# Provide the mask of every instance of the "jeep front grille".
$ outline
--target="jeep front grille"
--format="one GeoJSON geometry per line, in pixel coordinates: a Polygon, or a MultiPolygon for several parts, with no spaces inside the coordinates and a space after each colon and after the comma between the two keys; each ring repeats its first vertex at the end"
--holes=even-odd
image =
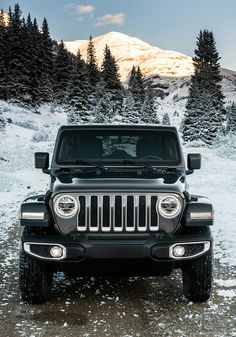
{"type": "Polygon", "coordinates": [[[93,195],[95,194],[87,195],[78,195],[80,206],[80,211],[78,215],[78,231],[89,232],[134,232],[157,231],[159,227],[159,219],[156,207],[158,196],[151,194],[99,194],[93,195]]]}

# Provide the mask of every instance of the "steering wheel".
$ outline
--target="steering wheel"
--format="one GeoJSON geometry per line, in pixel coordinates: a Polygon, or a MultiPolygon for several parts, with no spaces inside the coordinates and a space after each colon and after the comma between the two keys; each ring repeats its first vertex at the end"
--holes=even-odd
{"type": "Polygon", "coordinates": [[[141,160],[150,159],[156,159],[161,160],[163,159],[155,155],[147,155],[145,156],[144,156],[140,158],[141,160]]]}

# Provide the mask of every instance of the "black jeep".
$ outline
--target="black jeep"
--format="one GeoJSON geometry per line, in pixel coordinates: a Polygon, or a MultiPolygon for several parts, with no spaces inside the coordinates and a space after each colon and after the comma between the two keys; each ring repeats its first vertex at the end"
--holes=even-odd
{"type": "Polygon", "coordinates": [[[183,291],[186,298],[194,302],[208,301],[211,292],[212,272],[212,238],[209,226],[213,225],[213,208],[206,197],[189,194],[186,176],[201,166],[200,154],[188,154],[186,169],[177,132],[174,127],[134,125],[82,125],[80,126],[64,126],[59,129],[50,168],[49,167],[49,153],[35,153],[35,166],[50,176],[50,187],[45,195],[38,195],[28,198],[22,203],[20,211],[20,223],[24,228],[21,240],[21,247],[19,267],[19,280],[22,299],[29,303],[41,303],[49,300],[54,272],[61,271],[70,276],[97,275],[169,275],[174,268],[181,268],[183,277],[183,291]]]}

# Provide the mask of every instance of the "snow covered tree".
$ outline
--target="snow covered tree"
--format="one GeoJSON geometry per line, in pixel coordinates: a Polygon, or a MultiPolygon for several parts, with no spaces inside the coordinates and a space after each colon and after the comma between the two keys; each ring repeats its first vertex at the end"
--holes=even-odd
{"type": "Polygon", "coordinates": [[[230,106],[229,109],[227,118],[226,133],[232,133],[236,135],[236,105],[234,101],[230,106]]]}
{"type": "Polygon", "coordinates": [[[109,93],[104,93],[104,95],[99,101],[95,108],[95,115],[94,122],[97,123],[108,123],[112,122],[112,119],[114,115],[114,108],[111,101],[109,93]]]}
{"type": "Polygon", "coordinates": [[[7,34],[5,42],[7,46],[7,49],[5,55],[6,74],[5,78],[6,98],[12,102],[20,104],[27,104],[30,102],[29,91],[30,84],[29,81],[29,77],[27,71],[28,56],[29,56],[26,45],[26,41],[25,26],[23,19],[21,17],[21,12],[20,8],[18,4],[16,4],[12,13],[10,8],[9,11],[9,18],[10,16],[9,25],[7,28],[7,34]]]}
{"type": "Polygon", "coordinates": [[[136,75],[136,71],[135,66],[133,66],[131,71],[130,74],[128,83],[128,87],[131,89],[133,87],[135,80],[136,75]]]}
{"type": "Polygon", "coordinates": [[[43,61],[44,61],[41,55],[41,50],[42,52],[40,41],[41,43],[41,34],[40,34],[36,18],[35,17],[32,23],[30,15],[28,15],[26,23],[24,27],[25,33],[25,53],[27,56],[27,60],[25,65],[27,69],[29,81],[29,94],[31,98],[31,105],[35,106],[39,105],[40,101],[39,93],[40,79],[42,73],[43,61]]]}
{"type": "Polygon", "coordinates": [[[95,88],[96,85],[100,79],[100,73],[98,69],[96,58],[96,53],[92,38],[92,36],[90,36],[87,51],[87,56],[88,74],[89,82],[92,88],[95,88]]]}
{"type": "Polygon", "coordinates": [[[121,111],[122,123],[131,124],[135,124],[140,123],[140,106],[137,106],[137,105],[132,94],[131,95],[130,91],[127,91],[126,97],[124,98],[123,103],[122,109],[121,111]]]}
{"type": "Polygon", "coordinates": [[[6,100],[5,81],[6,71],[5,60],[6,46],[5,41],[6,43],[6,33],[5,18],[3,10],[1,10],[0,13],[0,99],[6,100]]]}
{"type": "Polygon", "coordinates": [[[156,103],[154,97],[153,88],[152,90],[151,84],[148,84],[148,85],[145,92],[145,97],[144,102],[142,106],[141,113],[141,120],[143,123],[154,124],[158,124],[160,123],[158,118],[157,116],[156,107],[156,103]]]}
{"type": "Polygon", "coordinates": [[[66,102],[68,106],[68,124],[76,124],[80,123],[84,121],[88,121],[89,119],[87,115],[88,105],[88,87],[89,85],[87,75],[87,71],[85,63],[81,58],[80,52],[79,50],[73,64],[72,69],[69,80],[67,91],[66,102]]]}
{"type": "Polygon", "coordinates": [[[140,105],[140,107],[143,103],[145,98],[145,92],[144,81],[143,76],[141,72],[140,67],[137,68],[137,71],[133,66],[128,84],[128,87],[132,94],[134,98],[140,105]]]}
{"type": "Polygon", "coordinates": [[[52,80],[54,63],[53,65],[53,43],[51,38],[50,35],[48,24],[46,18],[44,18],[42,25],[40,37],[40,44],[39,57],[40,57],[42,61],[41,66],[41,73],[39,79],[39,97],[40,103],[48,102],[52,102],[53,98],[53,85],[52,80]]]}
{"type": "Polygon", "coordinates": [[[51,38],[47,20],[44,17],[41,30],[41,46],[42,50],[43,68],[43,72],[44,72],[50,76],[52,75],[53,71],[53,43],[51,38]]]}
{"type": "Polygon", "coordinates": [[[112,55],[110,50],[108,46],[106,45],[104,52],[104,57],[103,62],[101,67],[101,71],[102,85],[103,85],[106,92],[109,92],[109,95],[114,108],[114,112],[120,112],[122,106],[123,96],[123,88],[122,84],[120,80],[120,76],[118,70],[118,66],[115,59],[112,55]]]}
{"type": "Polygon", "coordinates": [[[69,55],[67,51],[63,42],[62,40],[59,45],[57,53],[54,64],[53,85],[54,89],[54,93],[56,101],[60,104],[64,103],[67,92],[67,87],[69,80],[71,68],[71,64],[69,55]]]}
{"type": "Polygon", "coordinates": [[[104,57],[103,62],[101,68],[101,73],[105,86],[106,89],[111,90],[120,90],[122,89],[122,85],[120,80],[120,76],[118,72],[118,67],[115,59],[112,55],[108,45],[106,45],[105,48],[104,53],[104,57]]]}
{"type": "Polygon", "coordinates": [[[171,125],[170,118],[168,113],[164,113],[162,121],[162,125],[171,125]]]}
{"type": "Polygon", "coordinates": [[[221,84],[220,66],[219,62],[220,58],[216,48],[215,41],[212,32],[205,30],[201,31],[197,39],[197,46],[193,60],[194,64],[194,74],[191,79],[191,84],[188,99],[186,105],[186,111],[182,125],[183,139],[186,141],[202,140],[206,144],[211,144],[219,131],[221,131],[225,113],[223,103],[224,97],[222,93],[221,84]]]}
{"type": "Polygon", "coordinates": [[[49,103],[53,101],[53,88],[51,79],[48,73],[44,72],[43,71],[39,78],[38,97],[38,102],[41,103],[49,103]]]}

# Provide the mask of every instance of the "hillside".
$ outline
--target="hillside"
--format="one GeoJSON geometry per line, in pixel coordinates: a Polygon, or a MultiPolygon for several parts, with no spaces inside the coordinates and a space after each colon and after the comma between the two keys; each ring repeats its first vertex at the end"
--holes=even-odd
{"type": "MultiPolygon", "coordinates": [[[[169,113],[173,124],[178,125],[181,119],[187,99],[191,76],[193,73],[193,67],[192,58],[186,55],[173,51],[163,50],[157,47],[151,45],[137,38],[128,36],[124,34],[116,32],[112,32],[96,37],[93,40],[96,52],[99,67],[102,62],[105,45],[107,44],[117,61],[122,81],[126,82],[129,77],[132,66],[140,66],[142,72],[145,77],[152,82],[155,88],[157,100],[160,104],[158,113],[161,115],[165,112],[169,113]]],[[[223,78],[222,85],[226,104],[236,99],[236,72],[222,68],[222,74],[223,78]]],[[[65,42],[66,48],[71,52],[76,54],[79,48],[84,59],[86,59],[88,40],[78,40],[74,41],[69,41],[65,42]]]]}
{"type": "MultiPolygon", "coordinates": [[[[116,32],[111,32],[93,39],[94,45],[96,49],[98,64],[101,65],[103,57],[103,52],[106,44],[108,45],[112,53],[115,57],[119,65],[121,77],[123,81],[126,81],[133,66],[140,66],[144,75],[145,76],[158,75],[166,77],[183,77],[190,76],[193,72],[192,58],[186,55],[173,51],[167,51],[151,45],[137,38],[128,36],[124,34],[116,32]]],[[[83,58],[86,59],[86,55],[88,40],[77,40],[75,41],[69,41],[65,42],[67,49],[72,53],[76,54],[79,48],[83,58]]]]}

